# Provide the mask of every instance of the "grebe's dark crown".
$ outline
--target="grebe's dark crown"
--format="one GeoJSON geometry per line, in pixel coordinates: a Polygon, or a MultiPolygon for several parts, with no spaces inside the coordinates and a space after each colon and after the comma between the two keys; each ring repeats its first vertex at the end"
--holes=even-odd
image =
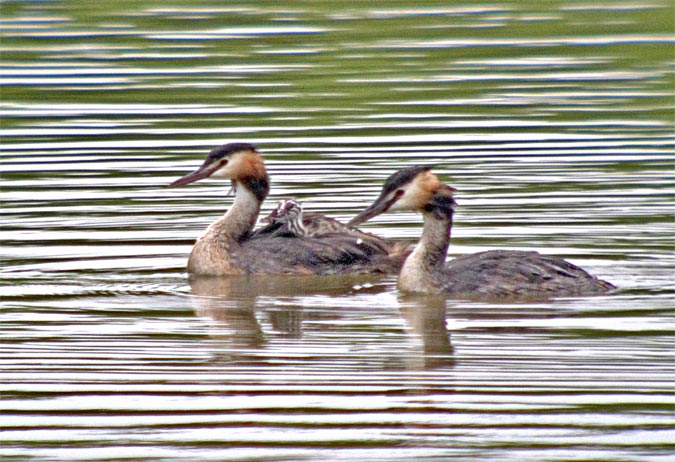
{"type": "Polygon", "coordinates": [[[390,176],[384,183],[381,195],[385,196],[397,189],[411,182],[419,175],[424,172],[432,170],[430,166],[415,166],[400,170],[390,176]]]}
{"type": "Polygon", "coordinates": [[[257,151],[256,147],[253,144],[236,142],[234,143],[230,143],[219,146],[210,151],[204,164],[209,164],[214,161],[230,156],[236,152],[247,151],[257,151]]]}

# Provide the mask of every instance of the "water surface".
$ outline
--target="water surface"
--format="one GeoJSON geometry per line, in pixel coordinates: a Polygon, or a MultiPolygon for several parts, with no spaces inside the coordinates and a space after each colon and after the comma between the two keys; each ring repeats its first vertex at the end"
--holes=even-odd
{"type": "MultiPolygon", "coordinates": [[[[0,310],[2,345],[0,454],[4,460],[431,460],[560,461],[583,460],[666,461],[673,453],[673,161],[673,6],[666,1],[451,3],[395,1],[365,5],[338,2],[176,3],[161,7],[141,0],[130,2],[13,2],[2,4],[2,304],[0,310]],[[210,148],[231,140],[257,143],[273,180],[264,212],[289,195],[301,199],[306,208],[346,220],[374,200],[385,177],[402,167],[426,163],[457,189],[458,209],[450,257],[493,248],[529,249],[567,258],[621,288],[606,296],[506,304],[399,295],[394,276],[330,278],[187,278],[184,265],[195,237],[231,204],[227,183],[205,181],[176,190],[163,187],[199,165],[210,148]]],[[[414,242],[420,234],[420,217],[410,213],[380,216],[364,228],[389,238],[414,242]]]]}

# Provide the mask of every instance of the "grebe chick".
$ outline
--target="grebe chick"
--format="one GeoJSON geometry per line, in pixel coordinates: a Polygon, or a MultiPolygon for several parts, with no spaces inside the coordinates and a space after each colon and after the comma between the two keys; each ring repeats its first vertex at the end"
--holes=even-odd
{"type": "Polygon", "coordinates": [[[400,254],[400,247],[389,245],[382,249],[360,243],[349,234],[337,233],[319,237],[297,237],[292,239],[266,235],[253,236],[252,230],[257,220],[261,206],[269,191],[269,178],[262,159],[254,146],[246,143],[231,143],[212,149],[204,162],[197,170],[173,182],[168,186],[175,187],[185,185],[208,177],[230,179],[236,192],[235,200],[227,213],[208,227],[202,236],[197,239],[188,260],[187,269],[189,273],[203,275],[262,274],[307,274],[319,275],[342,274],[384,273],[396,272],[401,267],[405,254],[400,254]]]}
{"type": "Polygon", "coordinates": [[[314,237],[334,233],[352,233],[356,235],[367,235],[356,228],[350,227],[339,221],[321,214],[313,213],[304,213],[301,204],[293,199],[283,199],[279,204],[269,215],[260,221],[267,223],[273,227],[278,226],[284,232],[291,236],[297,237],[298,236],[314,237]]]}
{"type": "Polygon", "coordinates": [[[546,298],[556,296],[569,296],[604,293],[616,287],[610,283],[592,276],[582,269],[560,258],[542,255],[532,251],[495,250],[462,256],[446,263],[455,203],[453,196],[454,188],[443,183],[426,167],[414,167],[399,171],[387,179],[380,195],[373,204],[348,223],[355,226],[377,215],[387,211],[408,210],[421,212],[424,218],[424,226],[421,238],[414,251],[407,258],[399,274],[398,286],[402,291],[484,298],[519,297],[546,298]]]}
{"type": "Polygon", "coordinates": [[[337,220],[318,213],[304,213],[301,204],[293,199],[283,199],[271,213],[259,221],[269,224],[253,232],[253,238],[268,234],[272,236],[295,237],[324,237],[335,234],[351,236],[358,245],[364,248],[370,248],[372,252],[378,253],[382,252],[389,253],[395,252],[399,254],[410,253],[411,250],[407,244],[392,243],[373,234],[364,232],[354,227],[349,226],[337,220]],[[395,251],[396,247],[400,250],[395,251]]]}

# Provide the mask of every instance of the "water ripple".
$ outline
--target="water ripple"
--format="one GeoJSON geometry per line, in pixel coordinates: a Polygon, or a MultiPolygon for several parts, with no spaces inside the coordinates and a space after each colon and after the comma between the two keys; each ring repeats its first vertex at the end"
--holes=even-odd
{"type": "MultiPolygon", "coordinates": [[[[665,2],[568,3],[554,7],[533,2],[443,6],[392,1],[384,5],[313,4],[196,6],[178,3],[161,7],[132,2],[85,3],[21,2],[3,7],[2,148],[2,268],[0,272],[1,458],[24,460],[450,460],[669,460],[672,454],[673,359],[672,152],[672,6],[665,2]],[[194,239],[231,205],[227,182],[202,182],[178,190],[163,187],[198,166],[210,148],[231,140],[257,143],[272,177],[265,214],[283,197],[298,197],[308,209],[346,220],[375,199],[385,178],[399,168],[427,164],[459,191],[450,257],[493,248],[530,249],[564,257],[617,284],[621,290],[606,296],[505,304],[405,296],[396,290],[396,275],[348,278],[187,278],[184,267],[194,239]]],[[[421,217],[407,213],[379,216],[363,228],[392,239],[415,242],[421,233],[421,217]]]]}

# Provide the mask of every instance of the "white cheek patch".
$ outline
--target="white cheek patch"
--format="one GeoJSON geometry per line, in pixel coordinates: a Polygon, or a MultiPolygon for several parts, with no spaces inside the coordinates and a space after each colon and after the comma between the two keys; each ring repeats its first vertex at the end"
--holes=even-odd
{"type": "Polygon", "coordinates": [[[216,178],[230,178],[232,169],[231,167],[231,163],[226,160],[225,161],[221,161],[222,165],[216,170],[214,172],[211,176],[211,177],[216,178]]]}
{"type": "Polygon", "coordinates": [[[389,209],[391,211],[404,211],[409,210],[413,205],[413,198],[409,194],[407,190],[402,196],[395,201],[389,209]]]}
{"type": "Polygon", "coordinates": [[[428,199],[429,193],[426,188],[423,187],[422,182],[418,181],[413,181],[403,189],[404,193],[392,206],[389,210],[416,210],[422,207],[428,199]]]}
{"type": "Polygon", "coordinates": [[[235,152],[227,158],[220,160],[221,166],[216,170],[212,176],[215,177],[230,179],[236,174],[240,172],[244,166],[246,157],[244,153],[240,152],[235,152]]]}

